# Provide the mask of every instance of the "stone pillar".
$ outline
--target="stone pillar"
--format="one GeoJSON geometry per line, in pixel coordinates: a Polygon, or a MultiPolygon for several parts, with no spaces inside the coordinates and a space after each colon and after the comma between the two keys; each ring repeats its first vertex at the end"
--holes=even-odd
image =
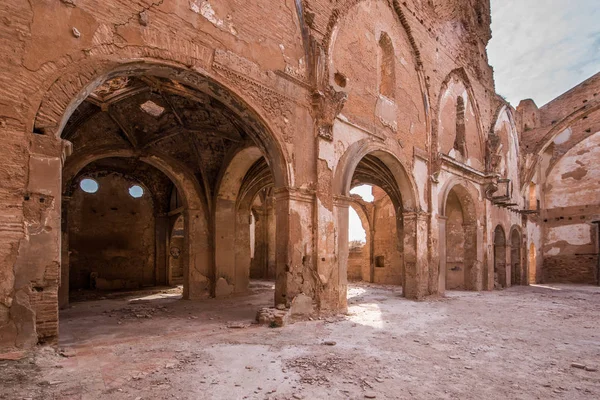
{"type": "Polygon", "coordinates": [[[184,290],[183,297],[190,300],[204,298],[210,296],[211,286],[211,282],[214,282],[214,273],[213,254],[210,239],[208,225],[202,210],[186,209],[184,212],[185,230],[184,251],[184,290]]]}
{"type": "Polygon", "coordinates": [[[481,278],[480,279],[481,273],[477,261],[477,248],[478,240],[477,227],[476,223],[463,224],[465,242],[464,240],[464,253],[465,275],[465,289],[470,290],[477,291],[480,284],[481,278]]]}
{"type": "Polygon", "coordinates": [[[169,235],[168,233],[170,225],[168,215],[156,215],[155,220],[155,285],[167,285],[169,280],[168,271],[168,256],[169,258],[168,245],[169,235]]]}
{"type": "MultiPolygon", "coordinates": [[[[337,196],[334,203],[334,213],[337,224],[334,250],[337,249],[337,258],[335,266],[336,272],[335,283],[337,287],[331,296],[331,300],[330,309],[337,309],[341,312],[347,311],[347,285],[349,245],[349,208],[351,199],[349,197],[337,196]]],[[[374,236],[371,236],[370,244],[372,245],[374,241],[374,236]]]]}
{"type": "Polygon", "coordinates": [[[29,297],[30,306],[35,314],[35,330],[40,341],[55,341],[58,336],[58,292],[61,276],[61,216],[62,172],[63,161],[70,149],[70,144],[56,137],[32,134],[30,138],[29,176],[23,209],[27,239],[21,242],[15,268],[15,290],[21,291],[29,297]]]}
{"type": "Polygon", "coordinates": [[[276,269],[275,304],[285,304],[289,306],[294,297],[302,293],[313,298],[317,298],[317,284],[315,277],[313,250],[313,210],[314,194],[303,190],[291,188],[277,188],[275,192],[276,236],[276,269]]]}
{"type": "Polygon", "coordinates": [[[420,212],[409,212],[403,214],[404,234],[404,260],[405,264],[404,273],[405,275],[403,293],[404,297],[411,299],[419,299],[427,295],[429,274],[428,265],[427,242],[427,214],[420,212]]]}
{"type": "Polygon", "coordinates": [[[255,219],[254,248],[254,256],[251,261],[250,276],[253,279],[266,279],[268,275],[267,255],[268,245],[268,238],[266,206],[265,204],[259,209],[254,209],[255,219]]]}
{"type": "Polygon", "coordinates": [[[448,218],[445,216],[438,216],[437,219],[438,223],[439,237],[438,247],[439,265],[439,274],[438,291],[440,295],[444,295],[446,288],[447,255],[446,242],[446,225],[448,218]]]}
{"type": "Polygon", "coordinates": [[[485,270],[486,268],[485,257],[485,250],[486,250],[484,238],[484,232],[485,226],[477,220],[477,251],[476,266],[478,273],[477,282],[477,286],[475,290],[479,291],[484,290],[487,286],[486,280],[487,274],[485,270]]]}
{"type": "MultiPolygon", "coordinates": [[[[250,270],[251,266],[250,243],[251,238],[250,231],[250,210],[246,208],[242,210],[237,210],[236,215],[235,231],[234,248],[220,249],[220,251],[227,251],[233,253],[235,257],[234,260],[233,291],[236,293],[241,293],[247,291],[249,287],[250,270]]],[[[216,296],[222,295],[217,290],[216,296]]]]}
{"type": "MultiPolygon", "coordinates": [[[[235,282],[236,266],[236,253],[235,249],[236,245],[236,230],[239,230],[238,223],[238,218],[235,201],[229,199],[217,198],[215,213],[215,269],[215,286],[218,280],[220,290],[214,292],[215,296],[223,296],[233,292],[235,282]]],[[[245,221],[246,225],[249,222],[245,221]]]]}
{"type": "Polygon", "coordinates": [[[505,254],[504,273],[505,287],[507,288],[512,286],[512,281],[511,277],[512,271],[511,252],[510,233],[507,237],[505,247],[505,254]]]}
{"type": "Polygon", "coordinates": [[[62,208],[61,212],[62,216],[61,227],[61,269],[59,289],[59,308],[64,308],[68,306],[69,302],[69,290],[70,268],[69,234],[68,217],[69,219],[69,206],[71,198],[72,197],[63,195],[61,200],[62,202],[62,208]]]}
{"type": "Polygon", "coordinates": [[[266,225],[267,239],[266,261],[267,267],[266,277],[269,279],[274,279],[276,275],[276,220],[274,199],[272,195],[267,198],[267,212],[266,216],[267,220],[266,225]]]}

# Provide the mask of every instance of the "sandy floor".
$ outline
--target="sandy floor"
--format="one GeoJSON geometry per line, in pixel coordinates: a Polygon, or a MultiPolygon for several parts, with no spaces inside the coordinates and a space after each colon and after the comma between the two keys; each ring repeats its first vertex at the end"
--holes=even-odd
{"type": "Polygon", "coordinates": [[[560,285],[549,287],[518,287],[490,293],[453,292],[443,299],[420,302],[405,301],[393,287],[353,285],[349,291],[350,307],[348,315],[328,319],[302,322],[276,329],[251,324],[257,308],[271,304],[272,288],[264,283],[255,283],[251,295],[224,300],[182,301],[174,293],[151,296],[135,301],[131,297],[82,302],[61,313],[61,356],[49,347],[40,349],[35,356],[16,362],[0,361],[0,399],[364,399],[600,399],[600,343],[600,288],[560,285]],[[573,367],[572,362],[587,366],[589,370],[573,367]]]}

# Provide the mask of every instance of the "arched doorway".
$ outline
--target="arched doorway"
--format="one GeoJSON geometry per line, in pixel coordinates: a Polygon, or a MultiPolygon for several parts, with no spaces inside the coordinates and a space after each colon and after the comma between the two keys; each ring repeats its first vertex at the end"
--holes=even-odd
{"type": "MultiPolygon", "coordinates": [[[[130,239],[145,242],[147,249],[137,253],[147,258],[148,268],[139,286],[183,283],[185,298],[196,299],[215,294],[217,283],[215,265],[215,209],[214,204],[219,176],[227,164],[227,157],[236,148],[249,142],[257,148],[270,174],[271,190],[276,184],[286,186],[288,173],[277,141],[258,115],[236,96],[209,78],[178,70],[170,66],[142,63],[137,69],[130,65],[117,69],[92,82],[82,95],[69,104],[62,121],[51,121],[45,117],[36,119],[36,133],[45,134],[56,133],[73,144],[74,152],[64,164],[63,207],[63,238],[69,237],[69,192],[64,189],[89,173],[109,174],[119,172],[108,168],[103,171],[95,167],[109,159],[128,165],[128,173],[145,188],[146,195],[153,197],[154,218],[138,218],[146,224],[144,233],[154,230],[152,238],[136,234],[142,227],[137,227],[130,232],[130,239]],[[147,164],[164,176],[159,179],[142,180],[147,164]],[[157,181],[164,178],[166,184],[161,186],[157,181]]],[[[63,282],[68,282],[69,248],[67,238],[63,253],[63,282]]],[[[248,217],[255,196],[246,200],[248,217]]],[[[116,245],[104,246],[104,252],[116,252],[116,245]]],[[[63,284],[62,291],[68,291],[67,285],[63,284]]]]}
{"type": "Polygon", "coordinates": [[[347,274],[348,281],[362,282],[371,282],[371,267],[373,263],[373,247],[371,223],[372,213],[372,200],[371,187],[365,185],[352,190],[352,199],[350,204],[349,213],[348,244],[349,248],[347,274]]]}
{"type": "Polygon", "coordinates": [[[276,227],[275,202],[272,186],[260,190],[252,204],[251,219],[251,259],[250,279],[275,280],[275,251],[276,227]]]}
{"type": "MultiPolygon", "coordinates": [[[[388,196],[393,207],[393,215],[387,219],[396,225],[396,236],[393,241],[402,257],[403,266],[399,281],[402,287],[403,296],[410,298],[420,298],[428,293],[429,275],[426,260],[426,244],[421,241],[426,235],[426,217],[417,211],[415,187],[402,164],[393,154],[371,143],[357,142],[349,148],[340,161],[336,170],[336,177],[334,183],[334,192],[349,199],[351,188],[363,185],[378,187],[388,196]]],[[[337,218],[338,234],[337,242],[339,258],[338,265],[341,308],[346,307],[347,274],[348,258],[348,200],[337,202],[334,208],[337,218]]],[[[385,266],[385,257],[382,261],[385,266]]]]}
{"type": "Polygon", "coordinates": [[[511,277],[511,285],[521,285],[524,279],[522,268],[521,257],[521,235],[517,227],[513,227],[511,235],[511,261],[510,263],[511,269],[510,273],[511,277]]]}
{"type": "Polygon", "coordinates": [[[389,195],[379,186],[360,184],[351,190],[352,197],[351,206],[356,212],[365,234],[364,245],[360,246],[351,240],[349,242],[348,280],[360,280],[373,283],[398,286],[402,285],[404,267],[403,263],[402,246],[398,238],[398,227],[396,221],[396,209],[389,195]]]}
{"type": "Polygon", "coordinates": [[[275,228],[276,224],[275,201],[273,190],[274,180],[266,161],[257,147],[250,146],[236,150],[226,166],[218,184],[215,206],[215,235],[216,285],[215,296],[219,297],[233,293],[244,292],[248,290],[251,277],[266,279],[275,277],[274,262],[275,254],[275,228]]]}
{"type": "Polygon", "coordinates": [[[442,211],[442,218],[438,221],[440,232],[440,291],[449,290],[480,290],[482,279],[481,266],[477,258],[477,225],[475,205],[473,198],[465,186],[456,184],[447,193],[442,211]]]}
{"type": "Polygon", "coordinates": [[[505,232],[502,226],[498,225],[494,232],[494,284],[495,288],[503,288],[507,287],[507,279],[506,256],[506,239],[505,232]]]}

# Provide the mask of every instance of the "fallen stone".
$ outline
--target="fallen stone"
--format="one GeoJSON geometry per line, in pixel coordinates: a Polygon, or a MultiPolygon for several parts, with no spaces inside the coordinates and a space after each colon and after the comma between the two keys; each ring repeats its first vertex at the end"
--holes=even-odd
{"type": "Polygon", "coordinates": [[[288,323],[290,314],[288,310],[281,310],[270,308],[263,308],[257,312],[256,321],[260,324],[267,325],[270,327],[281,327],[288,323]]]}
{"type": "Polygon", "coordinates": [[[290,309],[292,315],[308,315],[312,314],[314,310],[313,306],[313,302],[312,298],[304,294],[300,294],[293,298],[290,309]]]}
{"type": "Polygon", "coordinates": [[[377,397],[376,394],[372,393],[365,393],[364,397],[368,399],[375,399],[377,397]]]}
{"type": "Polygon", "coordinates": [[[586,369],[586,366],[583,364],[577,363],[573,363],[572,362],[571,367],[581,369],[586,369]]]}
{"type": "Polygon", "coordinates": [[[334,341],[325,341],[321,344],[329,346],[335,346],[336,344],[336,342],[334,341]]]}
{"type": "Polygon", "coordinates": [[[586,365],[585,370],[591,372],[595,372],[599,370],[595,367],[587,366],[586,365]]]}
{"type": "Polygon", "coordinates": [[[59,351],[59,355],[66,358],[74,357],[76,356],[76,352],[74,350],[70,349],[63,349],[59,351]]]}

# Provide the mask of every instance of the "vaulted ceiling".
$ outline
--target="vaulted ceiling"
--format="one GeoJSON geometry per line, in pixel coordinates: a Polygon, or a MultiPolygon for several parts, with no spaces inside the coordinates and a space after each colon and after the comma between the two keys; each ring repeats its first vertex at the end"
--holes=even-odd
{"type": "Polygon", "coordinates": [[[234,145],[249,139],[243,128],[243,123],[224,105],[210,96],[169,79],[147,76],[139,77],[120,77],[109,80],[98,88],[77,108],[63,130],[62,138],[73,143],[74,153],[82,152],[97,154],[107,150],[128,149],[141,154],[145,152],[162,153],[179,160],[197,175],[199,182],[205,182],[213,191],[216,184],[216,180],[227,153],[234,145]]]}

